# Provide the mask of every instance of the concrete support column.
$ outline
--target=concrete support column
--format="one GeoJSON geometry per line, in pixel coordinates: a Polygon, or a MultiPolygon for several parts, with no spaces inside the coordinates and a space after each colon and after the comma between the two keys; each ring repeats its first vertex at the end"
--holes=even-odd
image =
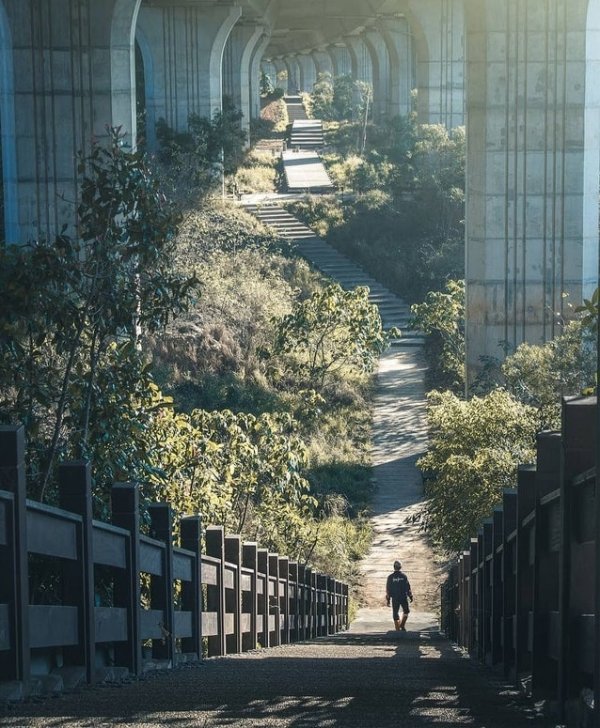
{"type": "Polygon", "coordinates": [[[230,33],[241,14],[241,9],[229,2],[213,6],[179,5],[144,5],[139,13],[138,24],[138,38],[145,56],[153,61],[151,105],[147,107],[148,123],[164,118],[169,125],[180,132],[187,129],[189,114],[194,113],[204,117],[210,117],[222,107],[222,68],[223,52],[230,33]]]}
{"type": "Polygon", "coordinates": [[[333,63],[330,54],[325,50],[318,50],[312,52],[312,57],[315,64],[317,75],[324,73],[329,73],[333,78],[333,63]]]}
{"type": "Polygon", "coordinates": [[[289,82],[289,71],[287,65],[283,59],[274,59],[273,64],[276,70],[276,79],[275,86],[279,87],[284,89],[285,93],[288,93],[290,87],[289,82]]]}
{"type": "Polygon", "coordinates": [[[360,36],[347,36],[344,38],[351,60],[351,75],[355,81],[362,81],[373,86],[373,73],[371,57],[368,49],[362,37],[360,36]]]}
{"type": "MultiPolygon", "coordinates": [[[[230,33],[223,55],[223,95],[228,95],[242,114],[241,126],[248,136],[251,116],[251,74],[252,58],[256,47],[263,35],[263,27],[257,25],[238,23],[230,33]]],[[[255,88],[259,84],[255,83],[255,88]]]]}
{"type": "Polygon", "coordinates": [[[416,86],[418,90],[417,107],[421,121],[431,123],[442,123],[449,129],[464,123],[465,89],[465,66],[464,37],[465,31],[464,0],[409,0],[407,18],[411,28],[415,52],[416,72],[416,86]]]}
{"type": "Polygon", "coordinates": [[[297,56],[298,63],[300,68],[300,76],[301,90],[306,92],[311,93],[317,76],[317,72],[315,63],[311,55],[307,53],[302,53],[297,56]]]}
{"type": "Polygon", "coordinates": [[[577,304],[596,284],[598,244],[598,215],[600,96],[597,79],[600,68],[600,2],[585,0],[558,0],[534,5],[513,0],[467,0],[467,107],[468,131],[466,235],[467,322],[467,362],[471,379],[484,355],[502,357],[501,341],[512,349],[524,341],[541,343],[557,334],[556,312],[568,317],[567,304],[577,304]]]}
{"type": "Polygon", "coordinates": [[[329,55],[331,56],[333,69],[333,73],[334,77],[349,75],[352,73],[352,60],[348,48],[343,44],[336,44],[328,48],[329,55]]]}
{"type": "Polygon", "coordinates": [[[285,64],[288,72],[288,93],[293,94],[297,93],[300,89],[301,83],[301,78],[300,67],[296,56],[292,55],[284,59],[285,64]]]}
{"type": "Polygon", "coordinates": [[[256,119],[260,117],[261,104],[260,99],[260,68],[263,57],[270,40],[270,34],[264,31],[255,47],[252,54],[250,65],[250,119],[256,119]]]}
{"type": "Polygon", "coordinates": [[[40,3],[29,0],[12,0],[3,3],[0,15],[1,62],[2,86],[0,94],[3,147],[3,169],[8,240],[17,242],[54,236],[64,225],[73,223],[75,207],[78,196],[77,152],[89,150],[92,139],[106,139],[106,126],[122,126],[128,144],[135,143],[136,128],[135,117],[134,31],[140,0],[105,0],[100,11],[96,6],[74,0],[50,0],[40,3]]]}
{"type": "Polygon", "coordinates": [[[410,113],[413,107],[411,92],[416,83],[413,45],[411,29],[405,17],[401,16],[388,16],[380,18],[378,26],[386,45],[390,62],[390,93],[388,105],[388,114],[392,117],[400,115],[404,116],[410,113]]]}
{"type": "Polygon", "coordinates": [[[260,72],[265,74],[270,78],[274,86],[276,85],[276,78],[277,72],[276,68],[274,64],[271,60],[262,60],[260,64],[260,72]]]}
{"type": "Polygon", "coordinates": [[[373,110],[374,116],[378,121],[386,115],[388,100],[390,93],[390,64],[387,49],[382,35],[377,31],[369,30],[363,34],[363,39],[371,57],[373,84],[373,110]]]}

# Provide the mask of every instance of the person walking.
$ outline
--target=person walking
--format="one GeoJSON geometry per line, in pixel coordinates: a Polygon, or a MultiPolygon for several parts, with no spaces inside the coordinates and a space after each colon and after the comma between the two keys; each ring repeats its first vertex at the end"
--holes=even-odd
{"type": "Polygon", "coordinates": [[[386,601],[388,608],[390,605],[390,599],[392,604],[393,618],[396,631],[406,631],[405,625],[408,618],[409,612],[408,600],[413,601],[413,597],[409,581],[407,577],[401,570],[401,565],[400,561],[396,560],[393,565],[394,571],[387,577],[386,588],[386,601]],[[402,606],[402,617],[400,620],[399,611],[402,606]]]}

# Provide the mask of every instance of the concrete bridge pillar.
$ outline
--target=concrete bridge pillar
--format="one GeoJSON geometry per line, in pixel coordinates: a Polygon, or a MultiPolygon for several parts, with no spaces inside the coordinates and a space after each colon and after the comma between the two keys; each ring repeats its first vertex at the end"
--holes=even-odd
{"type": "Polygon", "coordinates": [[[465,31],[464,0],[409,0],[406,14],[412,33],[416,67],[415,71],[416,87],[418,91],[417,105],[420,121],[430,123],[443,123],[448,129],[464,124],[465,88],[465,70],[464,37],[465,31]]]}
{"type": "Polygon", "coordinates": [[[380,120],[387,115],[387,106],[390,93],[390,67],[389,58],[384,40],[378,31],[369,30],[362,35],[364,42],[370,54],[371,60],[373,84],[373,111],[375,119],[380,120]]]}
{"type": "MultiPolygon", "coordinates": [[[[251,100],[252,92],[251,85],[252,71],[256,71],[258,77],[259,67],[252,69],[252,61],[255,49],[262,39],[264,30],[262,26],[251,24],[237,23],[229,35],[223,54],[223,95],[228,95],[242,114],[241,126],[246,133],[248,141],[251,113],[251,100]]],[[[254,84],[254,89],[258,94],[258,78],[254,84]]]]}
{"type": "Polygon", "coordinates": [[[297,93],[300,89],[300,69],[296,55],[291,55],[283,59],[288,72],[288,93],[293,94],[297,93]]]}
{"type": "Polygon", "coordinates": [[[312,57],[309,53],[299,53],[297,57],[300,70],[300,80],[301,90],[306,92],[311,93],[317,77],[317,71],[315,63],[312,57]]]}
{"type": "Polygon", "coordinates": [[[367,46],[361,36],[353,35],[344,38],[351,60],[351,75],[355,81],[361,81],[373,85],[373,74],[371,57],[367,46]]]}
{"type": "Polygon", "coordinates": [[[44,4],[27,0],[5,0],[0,8],[0,115],[2,142],[6,239],[11,243],[54,236],[65,224],[72,224],[75,204],[79,194],[77,179],[77,152],[89,150],[92,139],[106,139],[108,126],[121,126],[126,135],[125,142],[134,145],[136,137],[134,49],[134,31],[140,0],[106,0],[100,9],[74,0],[48,0],[44,4]]]}
{"type": "Polygon", "coordinates": [[[349,50],[345,44],[338,44],[327,47],[332,60],[333,72],[334,77],[349,75],[352,73],[352,60],[349,50]]]}
{"type": "Polygon", "coordinates": [[[288,93],[290,87],[289,84],[289,72],[286,64],[284,60],[285,59],[277,58],[273,60],[273,64],[276,70],[276,74],[277,78],[275,84],[276,88],[277,87],[283,88],[286,93],[288,93]]]}
{"type": "Polygon", "coordinates": [[[316,67],[317,75],[324,73],[329,73],[333,78],[333,63],[330,54],[325,50],[316,50],[318,51],[313,51],[312,56],[316,67]]]}
{"type": "MultiPolygon", "coordinates": [[[[263,32],[253,50],[250,63],[250,103],[249,116],[250,120],[259,118],[261,110],[260,83],[260,70],[265,51],[270,41],[270,33],[263,27],[263,32]]],[[[276,78],[273,78],[274,83],[276,78]]]]}
{"type": "Polygon", "coordinates": [[[212,117],[222,106],[222,64],[224,48],[230,33],[241,14],[241,9],[230,3],[208,6],[182,4],[158,3],[143,6],[139,14],[137,33],[146,71],[149,64],[152,70],[152,77],[146,72],[146,86],[152,83],[152,92],[145,97],[151,100],[147,108],[148,124],[154,123],[163,117],[169,126],[179,131],[187,130],[189,114],[195,113],[203,117],[212,117]]]}
{"type": "Polygon", "coordinates": [[[501,341],[512,349],[524,341],[541,343],[557,334],[557,313],[569,317],[568,304],[578,304],[596,285],[598,246],[598,216],[600,96],[598,81],[600,66],[600,0],[555,0],[533,4],[516,0],[466,0],[468,65],[467,106],[468,130],[466,236],[467,322],[467,361],[471,377],[480,365],[480,355],[502,356],[501,341]]]}
{"type": "Polygon", "coordinates": [[[410,113],[413,107],[412,95],[411,93],[416,84],[413,41],[411,29],[405,16],[395,16],[380,17],[378,28],[382,35],[387,49],[390,63],[390,93],[388,105],[388,114],[392,117],[400,115],[404,116],[410,113]]]}

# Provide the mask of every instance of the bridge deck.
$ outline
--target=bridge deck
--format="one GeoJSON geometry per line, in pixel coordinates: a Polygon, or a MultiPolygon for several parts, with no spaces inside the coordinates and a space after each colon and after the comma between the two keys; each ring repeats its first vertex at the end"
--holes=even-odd
{"type": "Polygon", "coordinates": [[[318,154],[313,151],[286,151],[283,155],[284,172],[288,191],[293,192],[311,190],[327,191],[333,189],[333,185],[318,154]]]}
{"type": "Polygon", "coordinates": [[[497,728],[525,728],[532,725],[516,695],[466,659],[435,632],[425,629],[413,632],[348,634],[318,641],[212,660],[196,668],[178,670],[123,687],[109,687],[64,696],[60,700],[23,704],[9,711],[0,721],[3,727],[56,726],[63,728],[80,728],[92,726],[190,726],[252,728],[342,727],[347,728],[411,728],[434,725],[497,728]]]}

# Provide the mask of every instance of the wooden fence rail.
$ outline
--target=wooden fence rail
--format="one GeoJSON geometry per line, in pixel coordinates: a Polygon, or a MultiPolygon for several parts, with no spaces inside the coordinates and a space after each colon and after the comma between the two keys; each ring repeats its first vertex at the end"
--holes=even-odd
{"type": "MultiPolygon", "coordinates": [[[[519,468],[515,490],[504,492],[502,507],[497,508],[455,563],[441,591],[442,628],[448,636],[487,664],[502,666],[506,677],[538,698],[556,701],[562,718],[573,708],[592,705],[591,697],[600,695],[600,674],[596,663],[600,649],[599,619],[595,605],[600,597],[600,579],[597,575],[596,542],[599,529],[596,500],[597,416],[596,398],[568,398],[563,401],[561,432],[541,432],[537,439],[537,464],[519,468]]],[[[600,716],[595,715],[595,725],[600,724],[600,716]]]]}
{"type": "Polygon", "coordinates": [[[94,683],[99,665],[118,665],[138,676],[151,663],[170,667],[186,659],[198,659],[204,653],[210,656],[225,655],[333,634],[348,627],[348,586],[297,562],[224,533],[223,527],[209,527],[204,530],[205,552],[201,551],[202,524],[199,515],[180,519],[180,545],[173,544],[172,508],[167,504],[150,505],[150,535],[140,533],[139,491],[136,484],[115,484],[112,490],[112,523],[103,523],[92,518],[91,471],[88,462],[67,463],[59,467],[60,508],[26,500],[23,427],[1,426],[0,431],[0,681],[29,681],[33,666],[78,666],[85,669],[86,682],[94,683]],[[40,590],[30,586],[40,570],[53,581],[50,589],[40,590]]]}

